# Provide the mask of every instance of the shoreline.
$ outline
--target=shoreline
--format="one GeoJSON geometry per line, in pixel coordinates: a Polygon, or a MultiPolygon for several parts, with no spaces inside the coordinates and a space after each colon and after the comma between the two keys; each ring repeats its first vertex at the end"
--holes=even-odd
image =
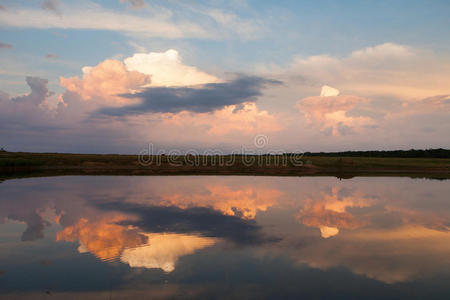
{"type": "Polygon", "coordinates": [[[235,156],[197,156],[183,155],[170,157],[165,155],[148,157],[154,162],[147,166],[143,165],[138,155],[79,154],[43,153],[11,152],[1,152],[0,157],[0,180],[25,177],[71,175],[131,175],[152,176],[182,175],[265,176],[332,176],[340,178],[350,178],[358,176],[395,176],[419,178],[450,179],[450,158],[403,158],[381,157],[346,157],[312,156],[297,157],[295,162],[291,161],[288,155],[251,155],[244,157],[239,155],[235,156]],[[222,162],[231,162],[226,165],[222,162]]]}

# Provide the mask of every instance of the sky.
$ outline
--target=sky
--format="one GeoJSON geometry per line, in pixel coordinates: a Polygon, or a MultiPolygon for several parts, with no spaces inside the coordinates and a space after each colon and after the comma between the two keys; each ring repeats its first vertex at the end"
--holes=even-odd
{"type": "Polygon", "coordinates": [[[0,0],[0,147],[13,151],[94,153],[139,153],[151,146],[156,151],[220,151],[227,153],[248,150],[264,152],[285,152],[436,148],[450,148],[450,1],[354,1],[222,0],[200,1],[148,0],[21,0],[0,0]],[[263,137],[264,144],[255,143],[258,137],[263,137]]]}

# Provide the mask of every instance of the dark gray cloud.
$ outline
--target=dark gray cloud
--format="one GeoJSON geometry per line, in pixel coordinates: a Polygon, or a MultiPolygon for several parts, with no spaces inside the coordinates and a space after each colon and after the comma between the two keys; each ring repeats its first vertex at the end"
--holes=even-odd
{"type": "Polygon", "coordinates": [[[0,42],[0,48],[10,49],[14,48],[13,47],[11,44],[0,42]]]}
{"type": "Polygon", "coordinates": [[[37,77],[27,76],[26,81],[30,88],[32,92],[23,96],[16,97],[11,99],[14,102],[24,102],[31,103],[37,106],[41,103],[46,100],[46,98],[52,94],[47,88],[48,80],[37,77]]]}
{"type": "Polygon", "coordinates": [[[32,241],[36,240],[41,239],[44,237],[44,233],[43,233],[46,226],[50,226],[50,223],[49,223],[42,219],[42,217],[36,213],[33,213],[26,219],[25,220],[27,227],[25,231],[23,233],[21,239],[23,241],[32,241]]]}
{"type": "Polygon", "coordinates": [[[27,225],[26,230],[22,233],[21,240],[24,241],[33,241],[44,238],[44,230],[46,226],[50,226],[50,224],[46,221],[38,214],[34,211],[31,211],[30,214],[24,216],[11,214],[6,216],[8,219],[23,222],[27,225]]]}
{"type": "Polygon", "coordinates": [[[66,124],[59,122],[60,119],[48,108],[47,101],[54,93],[49,91],[47,85],[49,80],[36,77],[26,77],[26,81],[31,90],[28,94],[15,97],[11,97],[6,93],[0,91],[0,139],[2,142],[2,147],[12,150],[11,146],[17,142],[24,143],[32,143],[36,146],[44,144],[41,141],[43,135],[53,136],[54,130],[66,124]]]}
{"type": "Polygon", "coordinates": [[[119,202],[113,202],[99,205],[99,208],[107,210],[114,210],[126,213],[131,213],[138,216],[140,220],[134,221],[124,221],[119,223],[122,225],[130,225],[138,227],[143,230],[149,232],[156,232],[191,233],[197,233],[209,237],[216,237],[228,239],[238,244],[245,245],[279,241],[278,239],[265,237],[260,227],[254,221],[242,219],[236,216],[225,215],[221,212],[211,208],[195,207],[184,209],[174,206],[170,207],[160,206],[145,206],[134,204],[119,202]]]}
{"type": "Polygon", "coordinates": [[[207,84],[197,87],[153,87],[147,88],[140,92],[132,94],[123,94],[122,97],[133,99],[141,99],[140,103],[122,107],[106,108],[101,109],[97,113],[114,116],[136,115],[149,112],[162,113],[175,113],[183,111],[189,111],[199,113],[211,112],[229,105],[239,105],[245,102],[255,102],[257,97],[261,95],[261,89],[267,85],[281,84],[281,81],[270,80],[254,76],[240,76],[232,81],[221,83],[213,83],[207,84]]]}

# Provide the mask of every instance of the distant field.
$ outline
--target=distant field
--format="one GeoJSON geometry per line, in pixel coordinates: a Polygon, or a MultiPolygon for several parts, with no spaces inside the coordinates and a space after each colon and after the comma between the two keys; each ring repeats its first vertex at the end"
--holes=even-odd
{"type": "Polygon", "coordinates": [[[328,175],[346,178],[357,176],[402,176],[440,178],[445,179],[450,177],[450,158],[423,158],[337,157],[307,156],[297,157],[294,163],[289,155],[241,156],[158,156],[146,157],[147,161],[151,158],[153,162],[147,165],[141,164],[137,155],[107,155],[85,154],[36,153],[14,152],[0,152],[0,178],[6,178],[28,176],[67,175],[205,175],[258,175],[281,176],[315,176],[328,175]]]}

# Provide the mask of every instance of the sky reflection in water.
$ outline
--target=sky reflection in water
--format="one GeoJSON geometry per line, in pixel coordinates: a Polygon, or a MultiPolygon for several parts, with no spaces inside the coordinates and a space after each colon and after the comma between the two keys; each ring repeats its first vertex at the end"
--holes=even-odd
{"type": "Polygon", "coordinates": [[[336,178],[218,177],[108,177],[59,177],[10,180],[0,184],[0,291],[7,296],[33,297],[38,293],[79,297],[87,295],[101,298],[107,292],[124,297],[140,296],[140,292],[155,298],[178,297],[232,297],[269,298],[307,296],[349,298],[367,295],[390,298],[415,297],[448,298],[450,290],[447,283],[450,278],[450,185],[448,181],[400,178],[358,178],[340,181],[336,178]]]}

